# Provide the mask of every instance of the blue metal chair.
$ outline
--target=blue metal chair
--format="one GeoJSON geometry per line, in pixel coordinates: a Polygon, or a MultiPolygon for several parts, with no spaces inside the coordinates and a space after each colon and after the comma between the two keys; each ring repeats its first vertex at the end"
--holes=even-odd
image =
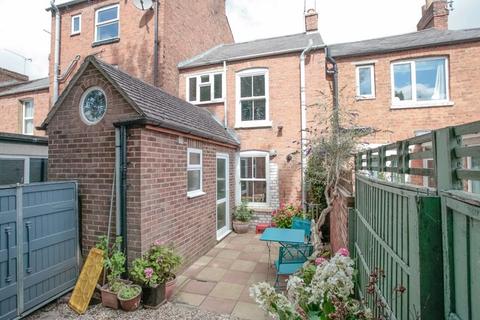
{"type": "Polygon", "coordinates": [[[307,219],[303,219],[298,217],[294,217],[292,220],[292,229],[300,229],[305,231],[305,236],[308,242],[310,241],[311,231],[311,221],[307,219]]]}
{"type": "Polygon", "coordinates": [[[281,246],[279,249],[279,256],[278,260],[275,260],[276,274],[275,285],[274,283],[275,288],[279,288],[279,276],[287,276],[292,274],[296,272],[301,268],[313,251],[313,246],[308,244],[304,245],[286,246],[281,246]]]}

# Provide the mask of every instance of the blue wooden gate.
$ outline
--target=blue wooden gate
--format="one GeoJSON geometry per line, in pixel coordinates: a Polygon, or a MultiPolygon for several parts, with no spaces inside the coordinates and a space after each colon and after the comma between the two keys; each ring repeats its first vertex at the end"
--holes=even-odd
{"type": "Polygon", "coordinates": [[[0,320],[12,319],[29,313],[63,294],[74,286],[78,273],[79,265],[77,197],[77,187],[75,182],[52,182],[0,188],[0,320]]]}

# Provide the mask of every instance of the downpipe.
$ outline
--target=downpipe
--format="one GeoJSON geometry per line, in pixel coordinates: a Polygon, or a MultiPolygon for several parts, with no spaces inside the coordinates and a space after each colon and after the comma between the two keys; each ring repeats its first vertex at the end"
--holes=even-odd
{"type": "Polygon", "coordinates": [[[306,186],[305,177],[307,162],[306,156],[307,148],[306,142],[307,138],[307,116],[306,93],[306,86],[305,63],[306,55],[311,51],[313,44],[312,38],[310,39],[308,45],[302,52],[300,56],[300,84],[301,106],[301,198],[302,206],[305,210],[306,202],[306,186]]]}
{"type": "Polygon", "coordinates": [[[53,80],[53,88],[52,105],[56,103],[59,93],[59,64],[60,58],[59,54],[60,46],[60,24],[61,22],[60,17],[60,13],[58,8],[55,4],[55,0],[51,0],[50,4],[52,9],[55,13],[55,36],[54,57],[53,80]]]}

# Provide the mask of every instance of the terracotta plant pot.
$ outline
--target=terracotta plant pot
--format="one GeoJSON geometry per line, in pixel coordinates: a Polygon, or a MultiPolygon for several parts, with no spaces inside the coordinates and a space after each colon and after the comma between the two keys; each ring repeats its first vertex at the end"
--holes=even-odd
{"type": "Polygon", "coordinates": [[[247,233],[249,229],[249,222],[245,222],[239,221],[234,220],[233,223],[233,228],[236,233],[241,234],[247,233]]]}
{"type": "MultiPolygon", "coordinates": [[[[101,291],[102,306],[110,308],[117,310],[119,308],[119,304],[116,292],[110,291],[109,286],[107,283],[106,285],[102,286],[100,291],[101,291]]],[[[126,285],[130,285],[132,281],[124,280],[121,279],[117,281],[119,281],[125,284],[126,285]]]]}
{"type": "Polygon", "coordinates": [[[122,298],[120,293],[123,291],[121,289],[119,293],[117,296],[120,303],[121,308],[125,311],[133,311],[137,309],[140,305],[141,298],[142,294],[142,288],[139,286],[135,285],[131,285],[131,286],[139,288],[139,292],[136,296],[129,299],[124,299],[122,298]]]}
{"type": "Polygon", "coordinates": [[[176,285],[176,277],[174,274],[172,279],[166,282],[165,287],[165,296],[166,300],[170,300],[174,292],[176,285]]]}
{"type": "Polygon", "coordinates": [[[149,308],[158,308],[164,301],[165,303],[165,283],[161,283],[163,284],[159,284],[155,287],[144,287],[143,290],[143,303],[144,307],[149,308]]]}

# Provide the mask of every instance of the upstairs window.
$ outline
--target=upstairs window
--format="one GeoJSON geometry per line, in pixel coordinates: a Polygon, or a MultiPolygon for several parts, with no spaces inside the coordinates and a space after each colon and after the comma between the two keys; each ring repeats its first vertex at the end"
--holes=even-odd
{"type": "Polygon", "coordinates": [[[26,101],[22,101],[23,116],[22,127],[22,133],[25,134],[29,135],[33,135],[34,131],[34,125],[33,121],[34,115],[34,108],[33,101],[31,100],[24,100],[26,101]]]}
{"type": "Polygon", "coordinates": [[[188,101],[196,104],[216,102],[222,101],[223,97],[223,73],[209,73],[211,74],[206,74],[188,77],[187,82],[187,91],[188,101]]]}
{"type": "Polygon", "coordinates": [[[202,183],[202,150],[198,149],[188,148],[187,151],[187,197],[193,197],[198,196],[203,194],[202,183]]]}
{"type": "Polygon", "coordinates": [[[97,42],[109,40],[119,38],[119,5],[114,5],[98,9],[95,13],[95,42],[97,42]]]}
{"type": "Polygon", "coordinates": [[[374,65],[362,65],[356,67],[356,73],[357,89],[356,93],[357,99],[370,99],[375,97],[375,84],[374,69],[374,65]]]}
{"type": "Polygon", "coordinates": [[[448,81],[447,58],[427,58],[417,60],[397,62],[392,64],[392,101],[394,107],[429,106],[448,104],[449,97],[448,88],[448,81]]]}
{"type": "Polygon", "coordinates": [[[237,126],[241,127],[268,126],[272,124],[269,122],[268,101],[268,71],[265,69],[255,69],[243,71],[237,74],[237,126]]]}
{"type": "Polygon", "coordinates": [[[71,21],[71,35],[75,35],[80,34],[81,30],[81,14],[72,16],[71,21]]]}

